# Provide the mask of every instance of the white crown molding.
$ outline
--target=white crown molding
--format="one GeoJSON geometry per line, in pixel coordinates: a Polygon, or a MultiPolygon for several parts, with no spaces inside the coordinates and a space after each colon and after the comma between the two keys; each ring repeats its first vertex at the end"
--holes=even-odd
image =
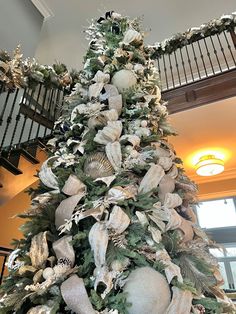
{"type": "Polygon", "coordinates": [[[38,10],[42,15],[45,18],[43,19],[47,19],[54,16],[54,13],[53,12],[49,7],[44,0],[31,0],[31,1],[38,10]]]}

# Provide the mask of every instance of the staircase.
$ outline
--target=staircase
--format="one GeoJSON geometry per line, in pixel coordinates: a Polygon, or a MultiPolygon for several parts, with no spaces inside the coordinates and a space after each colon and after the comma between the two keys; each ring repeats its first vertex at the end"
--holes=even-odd
{"type": "Polygon", "coordinates": [[[0,192],[1,198],[0,205],[4,202],[6,195],[10,193],[12,197],[26,187],[22,181],[26,180],[30,184],[34,182],[28,178],[30,177],[35,180],[34,175],[42,162],[46,157],[44,152],[46,143],[51,136],[55,119],[59,116],[64,94],[63,89],[57,88],[46,88],[43,84],[39,84],[35,89],[19,89],[5,91],[5,87],[3,83],[0,86],[0,179],[1,187],[0,192]],[[18,186],[21,190],[15,189],[12,185],[15,175],[21,175],[18,181],[18,186]],[[10,188],[16,191],[13,193],[10,192],[10,188]],[[22,175],[25,174],[25,179],[22,175]]]}

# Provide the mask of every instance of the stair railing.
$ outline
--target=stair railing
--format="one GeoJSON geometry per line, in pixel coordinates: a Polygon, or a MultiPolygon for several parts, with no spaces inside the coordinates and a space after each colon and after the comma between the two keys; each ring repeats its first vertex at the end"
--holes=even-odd
{"type": "Polygon", "coordinates": [[[234,70],[236,67],[236,37],[235,30],[231,30],[230,32],[226,31],[212,35],[205,36],[180,48],[177,48],[170,53],[167,52],[157,58],[157,63],[162,89],[162,91],[167,91],[193,83],[225,72],[234,70]]]}
{"type": "Polygon", "coordinates": [[[35,157],[38,143],[40,143],[52,134],[52,132],[55,120],[59,117],[63,101],[64,91],[62,88],[58,87],[50,88],[41,83],[39,83],[35,89],[26,88],[4,91],[4,84],[0,82],[0,165],[7,167],[11,171],[16,174],[20,174],[22,172],[16,167],[18,166],[19,158],[22,154],[33,163],[39,163],[35,157]],[[19,154],[15,154],[17,150],[19,154]]]}

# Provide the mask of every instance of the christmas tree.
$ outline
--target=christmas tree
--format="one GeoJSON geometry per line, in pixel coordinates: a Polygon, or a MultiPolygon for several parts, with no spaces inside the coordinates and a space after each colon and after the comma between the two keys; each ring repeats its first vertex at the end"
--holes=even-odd
{"type": "Polygon", "coordinates": [[[191,207],[196,201],[196,186],[185,174],[181,163],[167,137],[176,134],[167,121],[168,115],[165,103],[161,100],[158,73],[153,60],[153,48],[145,47],[139,19],[131,20],[114,12],[107,12],[105,16],[100,18],[87,29],[86,35],[90,41],[83,68],[73,91],[67,99],[62,115],[55,127],[55,138],[50,142],[52,153],[39,172],[40,184],[38,189],[30,192],[32,196],[32,207],[22,216],[28,220],[22,227],[24,239],[15,242],[16,249],[11,255],[8,261],[9,274],[5,279],[1,288],[2,295],[0,313],[35,314],[71,313],[86,314],[98,313],[109,314],[144,314],[235,313],[234,307],[220,288],[223,282],[215,259],[209,252],[209,248],[215,245],[197,225],[195,214],[191,207]]]}

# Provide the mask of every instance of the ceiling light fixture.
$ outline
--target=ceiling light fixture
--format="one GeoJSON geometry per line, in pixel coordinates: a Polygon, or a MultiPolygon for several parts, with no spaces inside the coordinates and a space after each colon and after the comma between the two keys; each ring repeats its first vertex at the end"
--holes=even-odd
{"type": "Polygon", "coordinates": [[[196,169],[196,173],[200,176],[211,176],[216,175],[224,171],[224,164],[223,160],[220,159],[215,157],[215,155],[205,155],[201,157],[200,158],[196,165],[195,164],[196,169]]]}

